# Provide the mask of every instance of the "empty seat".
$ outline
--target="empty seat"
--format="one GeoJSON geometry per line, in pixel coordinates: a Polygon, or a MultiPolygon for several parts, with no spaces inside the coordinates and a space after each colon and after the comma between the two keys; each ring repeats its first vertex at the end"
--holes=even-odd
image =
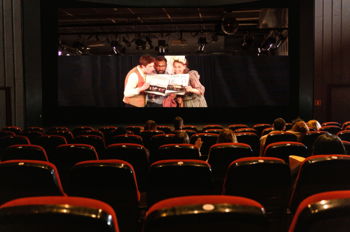
{"type": "Polygon", "coordinates": [[[153,156],[153,153],[150,159],[151,163],[152,163],[156,161],[170,159],[193,159],[200,160],[200,153],[199,149],[195,146],[191,144],[166,144],[164,145],[163,145],[158,148],[158,152],[153,156]]]}
{"type": "Polygon", "coordinates": [[[0,162],[0,184],[1,188],[0,195],[0,202],[1,204],[7,201],[21,197],[33,196],[56,195],[64,195],[64,193],[56,167],[52,163],[44,161],[24,160],[11,160],[9,161],[0,162]]]}
{"type": "Polygon", "coordinates": [[[215,124],[206,124],[208,125],[203,125],[202,128],[202,130],[200,131],[204,132],[205,130],[212,129],[223,129],[224,127],[223,125],[215,124]]]}
{"type": "Polygon", "coordinates": [[[297,137],[296,135],[289,132],[279,131],[273,131],[268,134],[266,138],[265,147],[272,143],[276,142],[289,141],[297,141],[297,137]]]}
{"type": "Polygon", "coordinates": [[[77,126],[72,129],[72,134],[73,132],[74,136],[76,136],[84,134],[84,131],[92,131],[96,129],[90,126],[77,126]]]}
{"type": "Polygon", "coordinates": [[[21,135],[21,134],[23,130],[21,127],[17,126],[5,126],[7,127],[3,127],[2,130],[6,131],[10,131],[15,133],[17,135],[21,135]]]}
{"type": "Polygon", "coordinates": [[[259,154],[259,148],[260,142],[259,138],[256,133],[250,132],[245,132],[241,131],[243,132],[235,132],[236,137],[238,142],[247,144],[252,148],[254,156],[259,154]]]}
{"type": "Polygon", "coordinates": [[[86,198],[76,197],[44,196],[42,197],[27,197],[14,200],[7,202],[0,207],[0,231],[5,232],[18,232],[22,231],[31,232],[63,232],[61,231],[70,232],[82,231],[87,232],[119,232],[117,219],[114,211],[109,205],[101,201],[86,198]]]}
{"type": "Polygon", "coordinates": [[[3,137],[16,136],[16,133],[11,131],[4,130],[0,130],[0,138],[3,137]]]}
{"type": "Polygon", "coordinates": [[[159,134],[157,135],[153,135],[150,139],[150,146],[149,148],[151,153],[157,152],[158,148],[162,145],[166,144],[183,143],[183,141],[179,141],[179,139],[174,135],[176,134],[159,134]]]}
{"type": "Polygon", "coordinates": [[[78,163],[71,169],[70,178],[70,186],[67,191],[68,195],[92,198],[103,201],[112,206],[116,213],[117,213],[119,226],[122,232],[136,232],[138,228],[138,224],[137,222],[139,213],[138,206],[140,199],[140,195],[136,180],[135,172],[131,164],[125,161],[119,160],[101,160],[97,161],[85,161],[78,163]]]}
{"type": "Polygon", "coordinates": [[[340,130],[341,132],[341,127],[339,126],[333,125],[329,125],[327,126],[323,126],[318,130],[323,131],[324,131],[328,132],[332,134],[337,134],[340,130]]]}
{"type": "Polygon", "coordinates": [[[147,211],[144,225],[143,232],[160,232],[164,231],[171,232],[190,232],[197,231],[206,232],[221,231],[254,232],[264,232],[268,231],[268,223],[263,206],[257,202],[248,198],[232,196],[212,195],[206,196],[192,196],[178,197],[164,200],[155,204],[147,211]]]}
{"type": "Polygon", "coordinates": [[[74,137],[73,133],[69,130],[52,130],[54,131],[49,131],[45,134],[50,135],[60,135],[66,138],[67,142],[67,143],[71,143],[72,142],[74,137]]]}
{"type": "Polygon", "coordinates": [[[28,126],[30,127],[26,127],[23,131],[23,132],[28,131],[36,131],[44,133],[45,131],[46,130],[42,127],[36,126],[28,126]]]}
{"type": "Polygon", "coordinates": [[[258,136],[261,136],[262,135],[262,131],[266,128],[270,128],[269,127],[271,128],[272,126],[271,124],[263,123],[257,123],[259,124],[254,124],[252,127],[257,130],[258,134],[258,136]]]}
{"type": "Polygon", "coordinates": [[[307,157],[308,155],[307,148],[303,143],[299,142],[292,142],[286,141],[288,142],[278,142],[272,143],[267,146],[266,146],[264,151],[263,156],[274,157],[283,159],[286,163],[289,163],[289,157],[290,155],[294,155],[303,157],[307,157]]]}
{"type": "Polygon", "coordinates": [[[8,147],[12,145],[26,144],[30,144],[31,143],[29,139],[25,136],[17,136],[19,135],[11,136],[13,135],[9,136],[0,137],[0,160],[2,159],[1,156],[4,150],[8,147]]]}
{"type": "Polygon", "coordinates": [[[228,167],[223,188],[223,194],[230,195],[241,196],[253,199],[261,203],[269,214],[272,214],[274,217],[286,216],[291,182],[291,178],[289,166],[282,159],[270,157],[250,157],[248,158],[243,158],[233,161],[228,167]]]}
{"type": "Polygon", "coordinates": [[[111,144],[120,143],[134,143],[138,144],[143,145],[143,141],[141,136],[133,134],[123,134],[121,135],[117,135],[110,137],[106,143],[107,146],[111,144]]]}
{"type": "Polygon", "coordinates": [[[246,124],[231,124],[227,127],[233,131],[234,131],[238,129],[248,128],[249,126],[246,124]]]}
{"type": "Polygon", "coordinates": [[[78,144],[85,144],[92,145],[96,150],[98,154],[99,155],[104,153],[106,147],[105,146],[105,142],[103,137],[98,135],[78,135],[80,136],[76,136],[73,140],[73,143],[78,144]]]}
{"type": "Polygon", "coordinates": [[[135,134],[140,135],[140,133],[143,129],[143,126],[129,125],[130,126],[126,126],[126,130],[130,130],[131,131],[135,134]]]}
{"type": "Polygon", "coordinates": [[[350,141],[350,130],[342,130],[338,132],[337,135],[341,140],[350,141]]]}
{"type": "Polygon", "coordinates": [[[2,161],[11,160],[22,160],[20,159],[29,160],[37,160],[48,161],[48,158],[46,152],[44,148],[38,145],[28,144],[23,144],[19,145],[12,145],[6,148],[2,156],[2,161]]]}
{"type": "Polygon", "coordinates": [[[343,190],[350,189],[350,184],[349,180],[350,176],[350,156],[346,155],[317,155],[308,157],[304,160],[299,169],[297,177],[295,181],[295,185],[293,188],[291,196],[289,203],[289,207],[293,213],[295,210],[302,200],[311,195],[322,192],[326,191],[343,190]]]}
{"type": "Polygon", "coordinates": [[[330,121],[328,122],[324,122],[321,124],[322,128],[324,126],[339,126],[340,128],[341,124],[338,122],[334,121],[330,121]]]}
{"type": "Polygon", "coordinates": [[[257,136],[257,130],[253,128],[245,127],[247,128],[243,128],[235,129],[234,132],[237,133],[245,133],[247,132],[251,133],[255,133],[257,136]]]}
{"type": "Polygon", "coordinates": [[[161,200],[173,197],[193,195],[205,195],[212,194],[212,178],[210,165],[206,162],[201,160],[164,160],[155,162],[151,165],[148,178],[147,202],[149,206],[161,200]]]}
{"type": "Polygon", "coordinates": [[[142,145],[138,144],[124,143],[119,144],[112,144],[108,146],[105,151],[100,157],[102,159],[117,159],[126,161],[132,165],[135,170],[138,184],[141,191],[143,191],[145,187],[146,181],[146,176],[148,171],[149,161],[149,150],[142,145]]]}
{"type": "Polygon", "coordinates": [[[343,191],[332,191],[315,194],[305,199],[300,203],[289,228],[289,232],[310,232],[315,231],[319,232],[340,231],[348,231],[350,226],[350,220],[349,222],[350,212],[350,190],[345,190],[343,191]]]}
{"type": "Polygon", "coordinates": [[[22,135],[27,137],[30,141],[32,143],[34,143],[32,142],[36,140],[35,139],[40,137],[44,135],[45,133],[40,131],[34,130],[24,130],[22,133],[22,135]]]}
{"type": "Polygon", "coordinates": [[[40,145],[41,146],[46,150],[48,157],[50,157],[50,154],[53,153],[57,146],[61,145],[62,144],[67,144],[67,141],[65,137],[60,135],[44,135],[37,138],[33,139],[32,143],[36,145],[40,145]]]}
{"type": "Polygon", "coordinates": [[[248,144],[238,143],[219,143],[212,146],[211,147],[209,152],[208,163],[212,166],[213,176],[214,185],[216,193],[221,192],[222,187],[227,168],[231,162],[240,158],[253,156],[253,152],[251,148],[248,144]]]}

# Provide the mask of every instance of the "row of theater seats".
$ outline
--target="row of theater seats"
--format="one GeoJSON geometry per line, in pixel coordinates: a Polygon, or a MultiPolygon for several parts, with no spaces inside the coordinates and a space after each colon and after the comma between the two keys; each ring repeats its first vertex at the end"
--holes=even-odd
{"type": "MultiPolygon", "coordinates": [[[[263,206],[257,202],[248,198],[232,196],[207,195],[209,196],[192,196],[173,198],[162,201],[154,205],[147,212],[140,231],[147,232],[176,232],[180,231],[187,232],[200,231],[204,232],[221,231],[254,232],[270,232],[270,226],[263,206]]],[[[101,201],[88,198],[72,197],[47,196],[45,197],[32,197],[22,198],[7,202],[0,206],[0,231],[5,232],[59,232],[63,231],[70,232],[76,231],[95,232],[119,232],[119,219],[114,210],[107,204],[101,201]]],[[[305,199],[299,206],[293,218],[291,223],[285,231],[294,232],[311,232],[348,231],[350,224],[348,219],[350,210],[350,191],[334,191],[315,194],[305,199]]]]}
{"type": "MultiPolygon", "coordinates": [[[[118,217],[120,227],[122,231],[139,231],[144,217],[144,211],[149,209],[162,200],[182,196],[198,196],[217,195],[212,187],[214,183],[211,174],[210,166],[207,162],[199,160],[165,160],[156,162],[151,165],[146,193],[143,199],[138,188],[135,172],[131,164],[121,160],[94,160],[79,162],[71,168],[63,186],[60,180],[59,172],[52,163],[44,161],[22,160],[12,160],[0,162],[0,205],[14,199],[31,196],[73,196],[86,197],[100,200],[110,205],[115,211],[118,217]]],[[[258,157],[242,158],[232,162],[229,166],[222,187],[222,195],[240,196],[255,200],[264,207],[265,213],[270,225],[279,228],[287,226],[291,216],[295,215],[297,208],[304,199],[313,194],[329,191],[350,189],[349,175],[350,165],[350,155],[318,155],[308,157],[300,166],[296,180],[292,181],[289,167],[282,159],[267,157],[258,157]]]]}

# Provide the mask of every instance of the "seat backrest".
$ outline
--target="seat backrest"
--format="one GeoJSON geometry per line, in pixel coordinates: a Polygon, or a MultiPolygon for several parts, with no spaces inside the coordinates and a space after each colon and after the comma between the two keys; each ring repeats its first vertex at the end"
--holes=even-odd
{"type": "Polygon", "coordinates": [[[273,131],[268,134],[266,138],[265,147],[272,143],[276,142],[289,141],[297,141],[297,136],[295,134],[283,131],[273,131]]]}
{"type": "Polygon", "coordinates": [[[328,132],[332,134],[337,134],[340,130],[341,132],[341,127],[336,125],[326,125],[328,126],[323,126],[318,130],[323,131],[324,131],[328,132]]]}
{"type": "Polygon", "coordinates": [[[201,138],[202,142],[203,142],[201,147],[200,149],[203,159],[207,159],[207,155],[208,157],[210,147],[216,143],[219,135],[214,133],[195,133],[197,134],[193,134],[190,138],[190,142],[191,144],[195,144],[195,143],[198,138],[201,138]]]}
{"type": "Polygon", "coordinates": [[[228,128],[232,130],[233,131],[237,130],[238,129],[248,128],[250,127],[246,124],[232,124],[228,125],[228,128]]]}
{"type": "Polygon", "coordinates": [[[44,232],[48,231],[53,232],[60,232],[64,231],[69,232],[81,231],[88,232],[98,232],[102,231],[109,232],[119,232],[117,218],[113,209],[107,204],[101,201],[87,198],[75,197],[43,196],[41,197],[27,197],[13,200],[7,202],[0,207],[0,231],[5,232],[23,231],[30,232],[44,232]]]}
{"type": "Polygon", "coordinates": [[[234,230],[235,231],[258,232],[268,231],[268,225],[265,211],[262,205],[255,201],[244,197],[216,195],[208,195],[206,196],[194,196],[178,197],[164,200],[155,204],[147,211],[144,225],[143,232],[159,232],[163,231],[172,232],[176,232],[180,231],[185,232],[201,231],[201,232],[224,231],[234,230]]]}
{"type": "Polygon", "coordinates": [[[46,150],[48,157],[50,157],[50,154],[53,153],[57,146],[61,145],[62,144],[67,144],[67,141],[65,137],[60,135],[47,135],[45,134],[41,136],[34,139],[33,139],[32,143],[36,145],[40,145],[41,146],[46,150]]]}
{"type": "Polygon", "coordinates": [[[350,222],[348,219],[350,215],[350,190],[344,190],[342,191],[331,191],[320,193],[314,194],[305,199],[300,203],[289,227],[289,232],[326,232],[334,230],[339,231],[348,231],[350,226],[350,222]]]}
{"type": "Polygon", "coordinates": [[[164,125],[159,125],[158,124],[157,129],[160,130],[164,131],[164,133],[172,133],[172,130],[170,126],[164,125]]]}
{"type": "Polygon", "coordinates": [[[153,163],[150,167],[147,190],[147,203],[149,206],[161,200],[173,197],[193,195],[205,195],[212,194],[212,178],[210,165],[206,162],[201,160],[186,160],[176,159],[174,160],[163,160],[153,163]]]}
{"type": "Polygon", "coordinates": [[[262,135],[262,131],[266,128],[271,127],[273,126],[271,124],[263,123],[257,123],[259,124],[254,124],[252,127],[257,130],[258,134],[258,136],[261,136],[262,135]]]}
{"type": "Polygon", "coordinates": [[[242,196],[253,199],[261,203],[265,208],[268,213],[272,213],[275,215],[286,213],[288,203],[291,184],[291,178],[289,166],[282,159],[271,157],[250,157],[248,158],[241,158],[232,162],[228,167],[223,187],[223,194],[228,195],[242,196]]]}
{"type": "Polygon", "coordinates": [[[140,135],[130,134],[124,134],[120,135],[115,135],[109,138],[108,141],[106,139],[106,144],[107,146],[111,144],[120,143],[134,143],[138,144],[143,145],[143,141],[141,136],[140,135]]]}
{"type": "Polygon", "coordinates": [[[160,130],[144,130],[140,132],[140,134],[143,140],[143,142],[146,147],[146,148],[151,149],[151,137],[155,135],[161,134],[165,134],[165,132],[160,130]]]}
{"type": "Polygon", "coordinates": [[[223,125],[217,124],[206,124],[208,125],[203,125],[202,128],[202,130],[200,131],[204,132],[205,130],[212,129],[223,129],[224,127],[223,125]]]}
{"type": "Polygon", "coordinates": [[[308,155],[311,155],[312,151],[312,148],[315,141],[318,137],[319,136],[323,134],[328,133],[324,131],[310,131],[304,135],[301,142],[307,147],[308,151],[308,155]]]}
{"type": "Polygon", "coordinates": [[[103,153],[104,153],[106,146],[105,147],[105,142],[103,137],[98,135],[94,135],[90,134],[91,135],[79,135],[74,138],[72,143],[77,144],[85,144],[92,145],[96,150],[98,154],[99,155],[103,153]]]}
{"type": "Polygon", "coordinates": [[[113,159],[117,159],[126,161],[132,165],[136,172],[137,182],[140,189],[142,191],[144,190],[146,183],[146,176],[148,172],[148,167],[150,163],[149,160],[149,152],[145,146],[139,144],[125,143],[118,144],[112,144],[107,147],[105,153],[99,157],[104,160],[113,159]]]}
{"type": "Polygon", "coordinates": [[[257,135],[257,130],[253,128],[247,127],[246,128],[242,128],[236,129],[235,128],[234,133],[247,133],[245,132],[253,133],[257,135]]]}
{"type": "Polygon", "coordinates": [[[252,148],[254,156],[259,154],[259,148],[260,142],[259,138],[256,133],[252,132],[235,132],[236,137],[238,142],[247,144],[252,148]]]}
{"type": "Polygon", "coordinates": [[[17,135],[21,135],[21,134],[23,130],[23,128],[18,126],[6,126],[1,129],[5,131],[10,131],[15,133],[17,135]]]}
{"type": "Polygon", "coordinates": [[[303,143],[299,142],[292,142],[286,141],[288,142],[279,142],[271,143],[267,146],[266,146],[264,151],[263,156],[280,158],[284,160],[287,163],[289,163],[289,156],[291,155],[295,155],[303,157],[307,157],[308,155],[307,148],[303,143]]]}
{"type": "Polygon", "coordinates": [[[54,195],[65,195],[63,190],[58,172],[56,168],[52,163],[44,161],[24,160],[10,160],[8,161],[0,162],[0,184],[1,188],[0,195],[0,202],[3,203],[7,201],[21,197],[35,196],[54,195]]]}
{"type": "Polygon", "coordinates": [[[216,191],[221,191],[222,186],[227,168],[231,162],[240,158],[253,156],[253,152],[251,148],[248,144],[238,143],[219,143],[212,146],[211,147],[209,152],[208,163],[211,165],[213,173],[213,179],[216,191]]]}
{"type": "Polygon", "coordinates": [[[20,159],[29,160],[37,160],[48,161],[48,158],[46,152],[44,148],[38,145],[28,144],[23,144],[19,145],[12,145],[6,148],[2,156],[2,161],[11,160],[22,160],[20,159]]]}
{"type": "Polygon", "coordinates": [[[198,148],[192,144],[166,144],[159,147],[157,153],[151,155],[150,159],[151,163],[155,162],[155,161],[171,159],[193,159],[200,160],[200,152],[198,148]]]}
{"type": "Polygon", "coordinates": [[[342,140],[350,141],[350,130],[342,130],[338,132],[337,135],[342,140]]]}
{"type": "Polygon", "coordinates": [[[301,165],[298,172],[289,202],[289,207],[293,213],[300,202],[307,197],[314,194],[326,191],[343,190],[350,189],[350,184],[349,180],[350,176],[350,155],[314,155],[316,156],[311,156],[305,159],[301,165]]]}
{"type": "Polygon", "coordinates": [[[110,205],[117,212],[119,224],[121,231],[136,231],[138,224],[137,222],[139,214],[138,206],[140,199],[140,195],[136,179],[135,171],[130,163],[120,160],[99,160],[97,161],[85,161],[78,163],[71,169],[69,182],[70,186],[67,190],[68,195],[92,198],[103,201],[110,205]]]}

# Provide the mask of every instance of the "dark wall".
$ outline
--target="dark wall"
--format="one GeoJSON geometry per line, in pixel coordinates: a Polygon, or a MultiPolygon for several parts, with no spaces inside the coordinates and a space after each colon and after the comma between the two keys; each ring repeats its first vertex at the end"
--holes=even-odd
{"type": "Polygon", "coordinates": [[[350,57],[350,1],[342,0],[315,0],[315,68],[314,91],[314,117],[324,121],[329,120],[345,121],[350,120],[350,67],[349,63],[350,57]]]}

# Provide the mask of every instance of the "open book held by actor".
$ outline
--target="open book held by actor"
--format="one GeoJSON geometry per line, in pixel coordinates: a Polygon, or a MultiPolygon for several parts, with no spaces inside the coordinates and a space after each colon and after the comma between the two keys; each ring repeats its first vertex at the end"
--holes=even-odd
{"type": "Polygon", "coordinates": [[[150,87],[144,92],[149,93],[165,96],[171,94],[169,93],[174,93],[178,95],[184,95],[185,93],[185,87],[188,86],[189,80],[189,74],[176,74],[172,75],[168,74],[155,74],[153,75],[146,75],[146,82],[150,84],[150,87]]]}

